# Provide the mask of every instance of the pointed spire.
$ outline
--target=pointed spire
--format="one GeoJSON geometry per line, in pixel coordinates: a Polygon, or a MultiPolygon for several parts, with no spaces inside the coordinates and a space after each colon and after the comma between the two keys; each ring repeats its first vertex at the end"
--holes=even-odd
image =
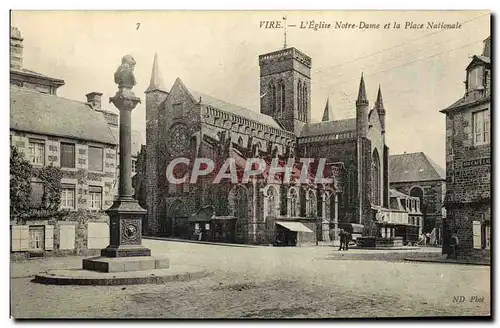
{"type": "Polygon", "coordinates": [[[356,100],[356,105],[367,105],[368,103],[367,97],[366,96],[366,92],[363,74],[362,72],[360,83],[357,101],[356,100]]]}
{"type": "Polygon", "coordinates": [[[166,91],[165,87],[163,86],[163,82],[161,74],[159,70],[158,63],[158,58],[157,53],[155,53],[152,70],[150,82],[149,86],[145,92],[149,92],[157,90],[162,91],[166,91]]]}
{"type": "Polygon", "coordinates": [[[329,98],[328,96],[327,101],[325,107],[323,116],[322,120],[323,122],[330,121],[330,114],[331,112],[329,102],[329,98]]]}
{"type": "Polygon", "coordinates": [[[375,104],[375,107],[379,113],[380,114],[385,114],[385,109],[383,103],[382,95],[381,91],[381,87],[379,84],[379,87],[377,97],[375,104]]]}

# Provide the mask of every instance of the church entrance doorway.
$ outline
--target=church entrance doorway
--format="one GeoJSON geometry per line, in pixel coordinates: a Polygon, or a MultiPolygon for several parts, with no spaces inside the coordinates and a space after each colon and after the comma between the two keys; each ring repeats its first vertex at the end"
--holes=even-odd
{"type": "Polygon", "coordinates": [[[160,227],[160,236],[174,237],[181,238],[190,238],[189,229],[189,217],[188,212],[184,203],[180,200],[177,200],[172,203],[167,212],[167,216],[163,221],[160,227]]]}

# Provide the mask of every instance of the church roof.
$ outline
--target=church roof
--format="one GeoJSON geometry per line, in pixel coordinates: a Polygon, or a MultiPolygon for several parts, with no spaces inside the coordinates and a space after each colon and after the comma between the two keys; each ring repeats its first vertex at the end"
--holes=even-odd
{"type": "Polygon", "coordinates": [[[363,74],[361,76],[359,88],[357,100],[357,103],[362,102],[367,102],[368,100],[366,95],[366,91],[363,74]]]}
{"type": "Polygon", "coordinates": [[[437,164],[421,151],[416,153],[412,153],[392,155],[389,158],[390,163],[389,167],[390,175],[389,180],[391,183],[396,182],[425,181],[440,180],[444,180],[446,176],[444,169],[437,164]]]}
{"type": "Polygon", "coordinates": [[[157,90],[164,91],[167,89],[164,86],[162,76],[159,69],[158,64],[158,58],[157,53],[155,53],[154,58],[151,76],[150,81],[150,83],[145,93],[157,90]]]}
{"type": "Polygon", "coordinates": [[[327,101],[325,106],[324,113],[322,119],[323,122],[330,121],[330,119],[333,119],[333,117],[330,112],[331,112],[329,101],[329,98],[327,98],[327,101]]]}
{"type": "Polygon", "coordinates": [[[10,86],[10,128],[16,130],[77,139],[116,145],[117,141],[113,135],[102,113],[96,111],[85,103],[60,97],[53,95],[40,93],[10,86]]]}
{"type": "Polygon", "coordinates": [[[232,104],[209,95],[190,89],[189,88],[189,92],[197,102],[201,99],[201,104],[206,106],[210,106],[218,109],[224,111],[258,122],[262,123],[274,128],[282,130],[282,126],[272,117],[237,105],[232,104]]]}
{"type": "Polygon", "coordinates": [[[307,124],[303,127],[301,132],[300,137],[317,136],[343,132],[352,131],[356,130],[356,118],[352,118],[348,119],[333,121],[329,121],[314,123],[307,124]]]}

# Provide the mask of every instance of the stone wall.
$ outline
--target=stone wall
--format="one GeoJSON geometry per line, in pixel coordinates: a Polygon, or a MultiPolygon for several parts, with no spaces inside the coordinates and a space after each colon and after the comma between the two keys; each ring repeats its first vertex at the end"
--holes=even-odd
{"type": "MultiPolygon", "coordinates": [[[[86,209],[90,207],[88,188],[91,186],[101,187],[102,192],[101,205],[103,210],[111,206],[115,195],[116,173],[116,147],[111,145],[107,145],[82,141],[77,141],[72,139],[48,136],[11,130],[11,145],[15,146],[27,158],[29,143],[30,139],[42,140],[45,145],[45,165],[52,165],[56,167],[60,167],[60,143],[65,142],[75,144],[75,168],[61,168],[63,176],[61,182],[64,184],[69,184],[75,186],[75,211],[81,209],[86,209]],[[99,172],[88,170],[88,146],[95,146],[103,149],[103,170],[99,172]]],[[[42,165],[32,165],[36,169],[42,168],[42,165]]]]}
{"type": "Polygon", "coordinates": [[[476,145],[474,141],[473,126],[473,112],[486,109],[491,111],[489,102],[482,102],[474,105],[450,112],[446,114],[446,171],[447,191],[445,201],[450,232],[456,231],[459,239],[461,253],[465,256],[471,255],[473,251],[473,242],[472,221],[491,221],[491,144],[476,145]]]}

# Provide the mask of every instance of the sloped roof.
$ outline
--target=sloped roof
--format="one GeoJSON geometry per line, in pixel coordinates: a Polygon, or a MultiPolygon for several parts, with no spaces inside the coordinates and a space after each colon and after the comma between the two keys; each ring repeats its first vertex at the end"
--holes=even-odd
{"type": "Polygon", "coordinates": [[[226,112],[241,116],[242,117],[279,129],[283,129],[281,125],[272,117],[237,105],[232,104],[209,95],[190,89],[188,90],[196,101],[199,101],[201,97],[201,104],[206,106],[210,106],[226,112]]]}
{"type": "Polygon", "coordinates": [[[16,130],[78,139],[116,145],[117,143],[104,117],[101,113],[94,110],[85,103],[55,96],[36,92],[12,86],[10,88],[10,128],[16,130]]]}
{"type": "Polygon", "coordinates": [[[300,136],[301,137],[313,136],[344,132],[356,130],[356,118],[347,119],[334,121],[330,121],[314,123],[306,124],[302,129],[300,136]]]}
{"type": "Polygon", "coordinates": [[[10,71],[16,73],[29,75],[52,81],[63,85],[65,84],[64,80],[57,78],[52,77],[30,70],[23,68],[18,69],[14,68],[11,68],[10,71]]]}
{"type": "Polygon", "coordinates": [[[471,106],[489,101],[491,99],[490,94],[486,93],[484,96],[478,99],[476,98],[472,98],[466,99],[465,96],[461,98],[456,101],[451,105],[440,111],[440,112],[444,113],[449,112],[457,108],[459,108],[463,106],[471,106]]]}
{"type": "Polygon", "coordinates": [[[466,69],[469,69],[469,67],[478,61],[487,64],[491,64],[491,59],[488,57],[480,55],[474,55],[471,61],[468,65],[466,69]]]}
{"type": "Polygon", "coordinates": [[[421,151],[416,153],[412,153],[392,155],[389,158],[390,164],[389,168],[390,172],[389,182],[429,181],[434,180],[444,180],[446,177],[444,169],[442,168],[421,151]]]}
{"type": "Polygon", "coordinates": [[[394,189],[389,189],[389,193],[390,197],[395,197],[403,199],[407,199],[411,197],[410,196],[401,192],[398,191],[394,189]]]}

